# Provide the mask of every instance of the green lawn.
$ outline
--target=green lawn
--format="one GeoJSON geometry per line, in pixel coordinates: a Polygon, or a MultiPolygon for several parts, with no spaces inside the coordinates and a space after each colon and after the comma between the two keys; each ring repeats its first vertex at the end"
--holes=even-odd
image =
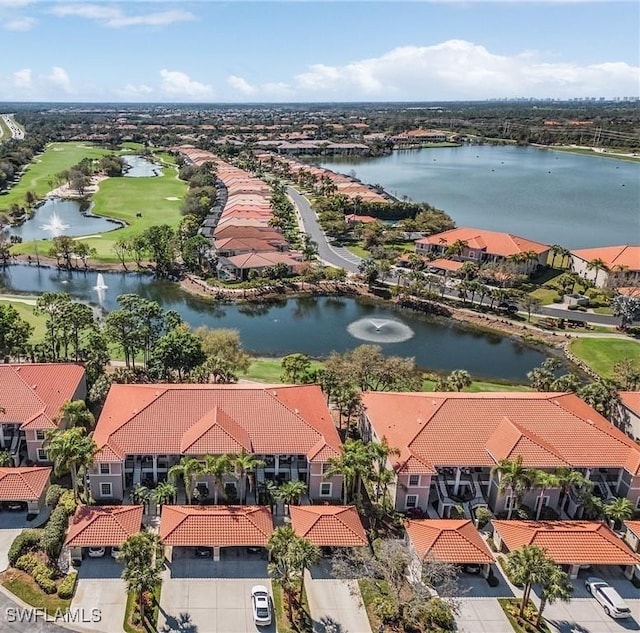
{"type": "Polygon", "coordinates": [[[33,310],[34,306],[24,301],[33,301],[36,299],[21,297],[14,297],[7,295],[0,295],[0,305],[5,305],[9,304],[14,307],[22,319],[28,322],[35,328],[31,338],[31,342],[38,342],[44,339],[46,318],[44,315],[34,315],[33,310]]]}
{"type": "MultiPolygon", "coordinates": [[[[484,392],[514,392],[531,391],[531,388],[525,385],[480,381],[476,381],[474,380],[470,386],[463,389],[463,392],[473,393],[484,392]]],[[[427,377],[423,382],[423,386],[422,390],[429,392],[434,391],[436,381],[427,377]]]]}
{"type": "Polygon", "coordinates": [[[45,609],[49,615],[54,615],[57,611],[64,612],[70,607],[71,599],[61,599],[55,594],[51,595],[45,594],[28,574],[17,570],[12,569],[3,573],[2,585],[9,591],[26,603],[34,607],[45,609]]]}
{"type": "Polygon", "coordinates": [[[352,244],[350,245],[346,245],[347,250],[348,250],[355,255],[364,259],[369,258],[371,253],[360,244],[352,244]]]}
{"type": "Polygon", "coordinates": [[[640,365],[640,342],[629,340],[613,338],[580,338],[573,340],[570,344],[570,349],[573,354],[583,361],[592,369],[601,376],[605,378],[615,378],[613,367],[616,362],[629,358],[638,366],[640,365]]]}
{"type": "MultiPolygon", "coordinates": [[[[96,259],[102,262],[117,262],[118,260],[112,249],[114,243],[120,239],[127,239],[139,234],[151,226],[161,224],[177,227],[181,219],[180,206],[188,185],[177,178],[177,172],[175,166],[165,166],[162,176],[150,178],[128,178],[124,177],[110,178],[101,182],[98,190],[93,196],[94,205],[92,210],[94,214],[122,220],[127,223],[125,227],[82,240],[97,250],[96,259]],[[142,217],[136,217],[139,212],[142,217]]],[[[15,253],[35,254],[35,245],[31,242],[14,246],[15,253]]],[[[51,241],[39,242],[41,253],[47,252],[51,241]]],[[[160,156],[165,161],[171,158],[167,153],[160,156]]]]}
{"type": "Polygon", "coordinates": [[[34,191],[39,197],[43,197],[58,185],[54,182],[55,175],[77,164],[84,158],[99,158],[110,153],[107,149],[97,147],[81,142],[71,143],[53,143],[48,145],[44,153],[36,158],[27,167],[20,181],[5,195],[0,197],[0,213],[7,210],[12,203],[23,204],[26,191],[34,191]]]}
{"type": "Polygon", "coordinates": [[[580,147],[554,146],[549,149],[557,151],[590,155],[600,157],[612,158],[634,162],[640,162],[640,156],[623,156],[621,153],[630,153],[629,150],[621,149],[602,152],[596,152],[589,148],[580,147]],[[614,153],[619,151],[620,153],[614,153]]]}
{"type": "Polygon", "coordinates": [[[4,119],[0,118],[0,142],[11,139],[12,137],[11,133],[8,127],[4,121],[4,119]]]}

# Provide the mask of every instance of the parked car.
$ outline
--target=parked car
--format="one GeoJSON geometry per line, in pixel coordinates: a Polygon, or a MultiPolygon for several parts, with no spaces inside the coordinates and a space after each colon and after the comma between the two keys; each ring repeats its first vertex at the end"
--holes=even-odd
{"type": "Polygon", "coordinates": [[[112,547],[111,548],[111,553],[110,551],[111,556],[116,560],[119,555],[120,551],[120,547],[114,546],[112,547]]]}
{"type": "Polygon", "coordinates": [[[478,564],[465,564],[461,566],[464,573],[473,574],[477,575],[481,573],[482,569],[482,565],[478,564]]]}
{"type": "Polygon", "coordinates": [[[211,547],[196,547],[195,550],[195,556],[199,558],[211,558],[213,555],[213,551],[211,547]]]}
{"type": "Polygon", "coordinates": [[[3,508],[10,511],[24,511],[28,508],[26,502],[18,501],[8,501],[3,504],[3,508]]]}
{"type": "Polygon", "coordinates": [[[99,558],[104,556],[106,551],[104,547],[89,547],[87,551],[88,556],[91,558],[99,558]]]}
{"type": "Polygon", "coordinates": [[[613,618],[627,618],[631,616],[630,609],[615,589],[601,578],[595,577],[589,577],[585,582],[585,586],[588,592],[602,605],[604,610],[607,615],[613,618]]]}
{"type": "Polygon", "coordinates": [[[264,626],[270,625],[272,620],[270,596],[267,587],[260,585],[258,585],[251,588],[251,595],[253,614],[255,625],[264,626]]]}

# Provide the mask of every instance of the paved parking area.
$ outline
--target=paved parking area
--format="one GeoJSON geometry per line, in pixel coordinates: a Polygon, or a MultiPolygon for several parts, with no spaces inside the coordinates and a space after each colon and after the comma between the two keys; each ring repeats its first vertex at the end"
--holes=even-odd
{"type": "Polygon", "coordinates": [[[357,580],[349,580],[335,579],[332,574],[329,561],[325,561],[305,574],[305,584],[310,613],[313,621],[313,633],[324,633],[328,624],[338,625],[336,630],[342,633],[372,633],[362,599],[357,580]]]}
{"type": "Polygon", "coordinates": [[[107,554],[105,557],[96,559],[84,558],[81,566],[77,568],[78,574],[78,581],[75,595],[71,605],[72,609],[82,609],[86,619],[90,619],[92,609],[100,609],[101,617],[100,622],[83,622],[82,627],[96,632],[113,633],[123,630],[123,626],[127,595],[125,582],[120,578],[122,571],[122,565],[107,554]]]}
{"type": "Polygon", "coordinates": [[[27,512],[14,512],[4,510],[0,512],[0,571],[5,570],[8,566],[8,560],[7,556],[9,548],[15,538],[27,525],[27,512]]]}
{"type": "Polygon", "coordinates": [[[267,561],[258,556],[254,558],[237,557],[215,562],[210,559],[195,559],[189,547],[185,552],[167,565],[163,579],[158,630],[163,633],[255,633],[259,631],[266,633],[276,633],[275,623],[268,627],[257,627],[253,620],[250,592],[253,585],[262,584],[271,589],[271,583],[267,573],[267,561]]]}

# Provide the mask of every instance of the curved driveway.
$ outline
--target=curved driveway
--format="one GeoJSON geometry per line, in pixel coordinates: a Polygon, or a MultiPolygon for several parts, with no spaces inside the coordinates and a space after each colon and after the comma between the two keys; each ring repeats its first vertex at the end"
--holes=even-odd
{"type": "Polygon", "coordinates": [[[362,259],[355,255],[343,247],[338,247],[330,244],[319,224],[315,213],[312,209],[307,199],[292,187],[288,186],[287,193],[297,208],[305,231],[316,242],[318,249],[318,255],[320,259],[329,264],[346,270],[354,273],[358,272],[358,265],[362,259]]]}

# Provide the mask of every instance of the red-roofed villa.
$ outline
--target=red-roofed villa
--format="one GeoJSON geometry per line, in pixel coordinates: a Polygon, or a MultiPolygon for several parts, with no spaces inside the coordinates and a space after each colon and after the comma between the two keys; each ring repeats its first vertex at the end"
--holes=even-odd
{"type": "Polygon", "coordinates": [[[310,505],[289,506],[291,524],[297,535],[307,539],[319,547],[324,548],[349,547],[360,547],[365,546],[369,543],[356,508],[352,506],[310,505]]]}
{"type": "Polygon", "coordinates": [[[0,468],[0,503],[9,502],[16,502],[25,503],[28,514],[37,514],[44,505],[52,468],[46,467],[21,467],[19,468],[0,468]]]}

